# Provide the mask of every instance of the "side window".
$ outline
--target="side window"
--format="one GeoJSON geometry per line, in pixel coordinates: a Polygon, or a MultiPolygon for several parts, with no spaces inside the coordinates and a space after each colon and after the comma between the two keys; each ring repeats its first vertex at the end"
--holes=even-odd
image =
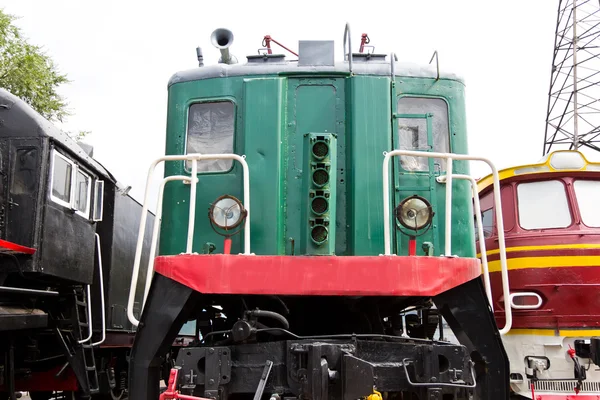
{"type": "Polygon", "coordinates": [[[485,238],[490,238],[493,234],[493,209],[489,209],[487,210],[482,212],[482,220],[483,230],[485,238]]]}
{"type": "MultiPolygon", "coordinates": [[[[89,219],[92,203],[91,199],[92,185],[92,177],[81,169],[72,161],[62,154],[55,150],[52,150],[52,163],[50,189],[50,198],[53,202],[70,209],[84,218],[89,219]]],[[[99,201],[102,202],[102,193],[99,192],[99,201]]],[[[102,182],[101,191],[103,188],[103,181],[95,181],[97,183],[102,182]]],[[[96,216],[97,210],[94,208],[94,219],[96,216]]]]}
{"type": "MultiPolygon", "coordinates": [[[[493,208],[491,208],[482,212],[482,225],[484,238],[490,238],[493,234],[493,208]]],[[[480,240],[478,233],[477,226],[477,222],[478,221],[474,220],[474,225],[476,240],[480,240]]]]}
{"type": "MultiPolygon", "coordinates": [[[[186,148],[186,153],[215,154],[233,153],[235,120],[234,115],[234,103],[230,101],[221,101],[219,102],[209,102],[192,104],[189,109],[188,120],[186,148]]],[[[197,163],[198,167],[198,172],[224,172],[230,170],[232,166],[233,160],[204,160],[197,163]]],[[[191,171],[191,161],[186,161],[186,169],[191,171]]]]}
{"type": "Polygon", "coordinates": [[[91,179],[88,175],[79,170],[76,172],[75,188],[74,205],[77,213],[87,218],[89,215],[90,207],[91,179]]]}
{"type": "Polygon", "coordinates": [[[566,190],[563,182],[558,180],[549,180],[537,182],[521,183],[517,185],[517,194],[519,218],[519,224],[524,229],[537,229],[564,228],[570,226],[572,221],[566,190]]]}
{"type": "MultiPolygon", "coordinates": [[[[435,98],[401,97],[398,101],[398,113],[397,117],[398,123],[398,148],[404,150],[426,151],[431,150],[435,152],[449,152],[449,128],[448,105],[443,99],[435,98]]],[[[411,171],[429,171],[429,158],[406,156],[401,156],[401,165],[404,170],[411,171]]],[[[446,171],[446,160],[434,159],[434,166],[436,171],[446,171]]]]}
{"type": "Polygon", "coordinates": [[[53,162],[51,188],[51,199],[57,203],[70,208],[72,197],[72,182],[74,167],[74,163],[59,153],[54,150],[53,153],[53,162]]]}
{"type": "Polygon", "coordinates": [[[101,221],[103,217],[103,205],[104,185],[104,181],[100,180],[96,180],[94,188],[94,200],[93,221],[101,221]]]}

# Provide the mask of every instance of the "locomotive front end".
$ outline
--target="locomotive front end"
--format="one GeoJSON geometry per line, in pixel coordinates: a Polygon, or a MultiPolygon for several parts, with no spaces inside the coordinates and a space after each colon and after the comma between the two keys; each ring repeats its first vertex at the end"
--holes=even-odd
{"type": "MultiPolygon", "coordinates": [[[[160,377],[168,386],[161,399],[187,398],[238,399],[355,399],[359,398],[496,399],[508,398],[507,360],[489,304],[480,261],[476,258],[471,203],[475,181],[469,178],[468,160],[488,161],[467,155],[463,82],[455,76],[436,69],[397,64],[395,56],[364,52],[368,36],[364,34],[360,52],[353,54],[349,26],[344,34],[344,62],[334,62],[333,41],[300,41],[297,54],[265,35],[263,54],[248,56],[246,64],[239,64],[229,50],[234,34],[221,28],[211,36],[222,57],[218,65],[204,67],[198,50],[200,67],[175,74],[169,84],[166,154],[152,165],[148,183],[157,164],[165,164],[165,176],[159,189],[157,215],[152,238],[151,257],[140,316],[132,311],[141,253],[136,257],[128,316],[138,328],[130,365],[130,397],[137,399],[158,399],[160,377]],[[185,323],[195,326],[195,342],[172,354],[171,367],[160,371],[158,357],[185,323]],[[273,54],[272,42],[296,56],[288,62],[283,54],[273,54]],[[445,339],[450,330],[457,340],[445,339]]],[[[140,241],[146,226],[142,219],[140,241]]]]}

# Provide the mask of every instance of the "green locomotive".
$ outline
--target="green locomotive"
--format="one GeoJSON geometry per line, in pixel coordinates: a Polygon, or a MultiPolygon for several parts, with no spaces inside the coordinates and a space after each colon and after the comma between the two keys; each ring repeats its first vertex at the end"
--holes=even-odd
{"type": "MultiPolygon", "coordinates": [[[[194,321],[197,341],[173,356],[172,371],[163,368],[162,378],[171,382],[160,398],[353,399],[372,395],[398,399],[493,399],[508,398],[507,361],[481,278],[481,265],[475,255],[471,182],[463,179],[469,173],[463,80],[436,67],[399,64],[396,57],[363,52],[353,53],[348,25],[344,35],[344,62],[334,62],[334,41],[300,41],[297,59],[291,60],[268,49],[241,64],[228,52],[234,37],[227,29],[217,29],[211,38],[222,54],[219,64],[205,67],[198,48],[199,67],[174,74],[169,83],[166,156],[152,164],[148,181],[155,165],[165,162],[165,179],[161,188],[153,244],[160,254],[151,262],[141,318],[133,314],[132,290],[128,317],[138,328],[131,360],[130,388],[133,399],[158,399],[160,370],[157,360],[186,321],[194,321]],[[442,326],[443,315],[461,344],[434,340],[435,331],[442,326]]],[[[134,277],[138,274],[139,260],[134,267],[134,277]]]]}

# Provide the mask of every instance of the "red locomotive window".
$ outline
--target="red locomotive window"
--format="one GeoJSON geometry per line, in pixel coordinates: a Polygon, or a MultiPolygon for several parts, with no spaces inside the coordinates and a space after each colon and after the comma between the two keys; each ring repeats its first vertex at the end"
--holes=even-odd
{"type": "Polygon", "coordinates": [[[522,228],[529,230],[559,228],[565,228],[571,225],[572,219],[565,187],[562,181],[558,180],[548,180],[546,181],[541,181],[522,183],[518,184],[517,189],[517,194],[519,218],[519,223],[522,228]]]}
{"type": "Polygon", "coordinates": [[[576,180],[573,185],[582,220],[585,225],[589,227],[600,227],[600,210],[597,202],[600,197],[600,181],[586,180],[576,180]]]}
{"type": "MultiPolygon", "coordinates": [[[[234,103],[230,101],[219,101],[217,102],[208,102],[192,104],[189,109],[186,148],[186,154],[194,153],[207,154],[224,154],[233,152],[234,138],[234,103]]],[[[218,160],[206,160],[198,162],[198,172],[224,172],[230,170],[232,166],[233,160],[216,159],[218,160]]],[[[186,169],[191,169],[191,161],[186,162],[186,169]]]]}
{"type": "MultiPolygon", "coordinates": [[[[494,233],[493,228],[493,208],[491,208],[482,212],[482,225],[484,238],[488,238],[492,237],[494,233]]],[[[481,239],[478,235],[477,224],[476,219],[474,222],[474,226],[476,238],[477,242],[481,239]]]]}

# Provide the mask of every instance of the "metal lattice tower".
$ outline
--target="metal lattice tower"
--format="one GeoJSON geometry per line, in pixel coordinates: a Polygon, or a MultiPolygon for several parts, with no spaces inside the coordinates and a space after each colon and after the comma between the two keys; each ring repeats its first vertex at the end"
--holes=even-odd
{"type": "Polygon", "coordinates": [[[550,86],[548,101],[544,147],[544,156],[551,151],[563,148],[574,149],[585,147],[600,151],[600,0],[559,0],[550,86]]]}

